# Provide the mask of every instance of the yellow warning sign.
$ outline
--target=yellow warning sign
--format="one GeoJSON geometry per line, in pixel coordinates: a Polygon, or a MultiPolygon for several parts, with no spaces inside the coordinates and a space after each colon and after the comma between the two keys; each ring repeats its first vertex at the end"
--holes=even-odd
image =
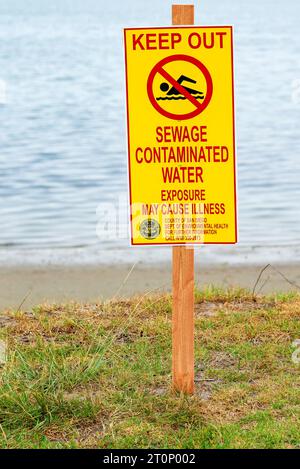
{"type": "Polygon", "coordinates": [[[133,245],[156,244],[196,244],[233,243],[237,242],[235,147],[233,80],[233,44],[231,27],[193,27],[125,29],[126,83],[127,97],[129,183],[131,214],[131,241],[133,245]]]}

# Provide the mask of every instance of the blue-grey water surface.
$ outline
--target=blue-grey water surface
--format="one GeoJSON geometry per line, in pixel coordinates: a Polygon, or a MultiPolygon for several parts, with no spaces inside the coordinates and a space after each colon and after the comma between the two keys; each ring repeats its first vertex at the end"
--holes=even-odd
{"type": "MultiPolygon", "coordinates": [[[[170,25],[170,0],[116,0],[109,2],[102,0],[2,0],[0,4],[0,78],[1,82],[0,183],[0,249],[38,249],[92,247],[107,251],[127,246],[127,239],[105,241],[97,239],[96,230],[97,219],[96,210],[100,203],[112,201],[127,191],[124,77],[122,28],[128,26],[170,25]]],[[[254,246],[267,248],[271,261],[273,251],[294,258],[300,247],[300,39],[299,31],[300,4],[298,0],[202,0],[196,3],[196,23],[201,24],[233,24],[235,28],[236,108],[239,199],[239,237],[241,249],[251,250],[254,246]]],[[[207,247],[218,256],[221,251],[221,247],[207,247]]]]}

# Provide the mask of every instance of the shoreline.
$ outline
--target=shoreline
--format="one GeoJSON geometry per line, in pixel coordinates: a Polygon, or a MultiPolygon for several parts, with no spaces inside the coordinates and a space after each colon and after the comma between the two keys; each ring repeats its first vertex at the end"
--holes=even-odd
{"type": "MultiPolygon", "coordinates": [[[[52,265],[48,264],[24,265],[0,265],[0,309],[27,309],[42,303],[92,302],[108,299],[133,296],[137,294],[145,293],[166,292],[171,291],[171,261],[160,263],[146,263],[140,262],[135,265],[127,263],[119,264],[77,265],[52,265]]],[[[225,288],[238,287],[252,290],[260,273],[267,263],[261,263],[254,265],[235,265],[223,264],[213,265],[199,264],[196,260],[195,271],[195,283],[200,288],[212,285],[225,288]]],[[[256,293],[266,294],[270,293],[294,291],[298,290],[285,279],[300,286],[300,263],[275,263],[263,273],[256,289],[256,293]]]]}
{"type": "MultiPolygon", "coordinates": [[[[147,264],[156,266],[162,263],[170,264],[172,255],[171,246],[155,246],[133,247],[128,244],[121,244],[106,243],[74,247],[32,247],[26,246],[20,247],[0,247],[0,267],[47,266],[63,267],[104,265],[108,266],[131,265],[136,263],[147,264]]],[[[201,265],[217,267],[225,265],[232,266],[248,266],[265,265],[269,263],[284,265],[296,264],[300,258],[300,244],[288,245],[250,245],[243,243],[238,243],[234,245],[195,245],[195,262],[201,262],[201,265]]]]}

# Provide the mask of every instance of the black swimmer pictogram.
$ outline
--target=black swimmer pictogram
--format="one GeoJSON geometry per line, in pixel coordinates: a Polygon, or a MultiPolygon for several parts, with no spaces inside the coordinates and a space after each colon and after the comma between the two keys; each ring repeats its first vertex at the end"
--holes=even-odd
{"type": "Polygon", "coordinates": [[[213,85],[212,78],[209,71],[204,64],[194,57],[182,54],[177,54],[164,58],[154,65],[148,76],[147,85],[147,92],[150,102],[156,111],[165,117],[175,120],[185,120],[194,118],[204,111],[207,107],[211,100],[213,91],[213,85]],[[180,70],[191,70],[191,64],[195,67],[187,74],[180,73],[174,78],[164,67],[170,63],[180,64],[180,70]],[[173,106],[172,100],[185,100],[185,103],[190,103],[189,107],[183,105],[173,106]],[[189,69],[184,66],[189,63],[189,69]]]}
{"type": "MultiPolygon", "coordinates": [[[[160,86],[161,91],[165,92],[167,96],[161,97],[157,97],[156,99],[157,101],[164,100],[178,100],[182,99],[183,100],[188,99],[174,86],[170,87],[170,85],[166,82],[162,82],[160,86]]],[[[182,82],[186,82],[195,84],[198,83],[194,80],[184,75],[181,75],[176,82],[180,85],[189,93],[194,96],[195,99],[204,99],[204,95],[203,92],[194,89],[183,85],[182,86],[182,82]]]]}

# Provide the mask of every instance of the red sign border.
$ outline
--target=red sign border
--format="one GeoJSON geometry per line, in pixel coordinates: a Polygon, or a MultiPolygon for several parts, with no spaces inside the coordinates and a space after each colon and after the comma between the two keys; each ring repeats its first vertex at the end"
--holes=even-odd
{"type": "Polygon", "coordinates": [[[208,105],[212,97],[213,91],[213,84],[211,76],[208,70],[202,62],[195,58],[184,54],[177,54],[170,56],[166,57],[160,61],[154,66],[149,75],[147,83],[147,91],[149,99],[155,110],[165,117],[175,120],[185,120],[190,119],[195,117],[204,111],[208,105]],[[171,62],[178,61],[180,60],[189,62],[193,64],[198,68],[199,68],[205,77],[207,85],[207,91],[206,96],[203,102],[192,111],[186,114],[174,114],[167,111],[162,108],[157,102],[153,93],[153,81],[156,75],[163,66],[171,62]]]}
{"type": "Polygon", "coordinates": [[[234,79],[234,66],[233,43],[233,25],[205,26],[196,26],[192,26],[152,27],[137,27],[125,28],[123,29],[125,50],[125,73],[126,95],[127,136],[127,155],[129,191],[129,197],[130,205],[129,209],[130,215],[130,230],[131,246],[161,246],[159,247],[168,246],[174,246],[183,245],[187,246],[204,245],[232,245],[238,243],[238,236],[237,205],[236,160],[236,151],[235,108],[234,79]],[[231,52],[232,86],[232,100],[233,122],[233,149],[234,171],[234,192],[235,214],[235,241],[220,242],[220,241],[215,242],[211,241],[197,242],[198,241],[190,242],[178,241],[162,242],[152,243],[154,242],[142,243],[134,242],[132,220],[132,214],[131,210],[132,202],[131,177],[130,158],[130,143],[129,120],[129,110],[128,87],[128,70],[126,32],[128,31],[143,30],[148,30],[183,29],[181,28],[190,29],[214,29],[218,28],[223,29],[229,29],[231,33],[231,52]]]}

